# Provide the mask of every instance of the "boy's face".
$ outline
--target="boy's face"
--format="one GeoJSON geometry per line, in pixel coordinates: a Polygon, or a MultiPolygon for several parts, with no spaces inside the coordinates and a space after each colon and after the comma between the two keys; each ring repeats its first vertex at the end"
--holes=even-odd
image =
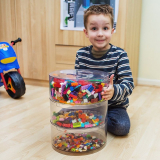
{"type": "Polygon", "coordinates": [[[87,38],[89,38],[89,39],[93,46],[93,49],[97,51],[101,51],[109,49],[110,47],[109,43],[111,39],[112,35],[114,31],[114,28],[112,28],[111,20],[109,16],[107,15],[99,14],[101,15],[90,15],[88,18],[87,29],[84,29],[84,32],[87,38]]]}

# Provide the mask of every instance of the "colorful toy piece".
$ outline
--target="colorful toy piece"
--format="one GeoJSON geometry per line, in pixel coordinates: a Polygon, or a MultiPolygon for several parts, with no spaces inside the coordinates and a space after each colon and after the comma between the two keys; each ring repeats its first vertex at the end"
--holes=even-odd
{"type": "Polygon", "coordinates": [[[93,111],[91,111],[87,113],[86,111],[79,110],[73,111],[69,111],[69,110],[65,112],[61,111],[58,113],[53,112],[52,120],[52,124],[53,123],[61,127],[70,128],[87,128],[96,126],[104,124],[104,120],[105,116],[104,118],[98,111],[95,115],[95,111],[94,110],[94,114],[91,112],[93,111]]]}
{"type": "MultiPolygon", "coordinates": [[[[58,73],[60,74],[59,78],[58,75],[55,77],[51,75],[50,76],[50,90],[51,94],[50,95],[52,100],[55,100],[59,102],[59,103],[76,104],[86,104],[84,105],[89,104],[100,102],[105,100],[102,99],[101,93],[103,89],[103,87],[107,87],[109,82],[108,81],[108,77],[107,73],[103,74],[99,71],[98,70],[95,74],[101,76],[102,79],[92,79],[84,78],[84,80],[80,79],[82,78],[79,79],[79,75],[83,77],[84,71],[80,74],[75,71],[75,74],[70,75],[69,70],[68,73],[64,70],[65,71],[62,75],[62,73],[58,73]],[[68,75],[74,79],[69,79],[67,78],[65,79],[68,75]],[[64,77],[64,78],[61,77],[65,76],[64,77]]],[[[95,71],[89,70],[90,71],[86,70],[86,77],[89,75],[94,77],[94,72],[95,71]]]]}
{"type": "Polygon", "coordinates": [[[84,152],[93,150],[97,149],[105,144],[105,142],[101,139],[100,139],[95,136],[94,136],[87,134],[79,134],[75,135],[74,133],[69,133],[71,134],[66,134],[63,136],[58,136],[54,138],[53,143],[54,147],[56,147],[58,149],[69,152],[84,152]]]}

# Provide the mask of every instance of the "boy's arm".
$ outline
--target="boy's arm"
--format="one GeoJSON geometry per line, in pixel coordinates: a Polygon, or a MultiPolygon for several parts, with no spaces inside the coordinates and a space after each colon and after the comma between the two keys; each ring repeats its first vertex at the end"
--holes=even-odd
{"type": "Polygon", "coordinates": [[[111,101],[117,101],[117,100],[119,101],[124,99],[130,95],[131,95],[132,92],[134,88],[134,84],[132,74],[129,63],[129,60],[126,52],[122,52],[124,53],[121,53],[118,63],[117,68],[117,75],[116,79],[117,79],[115,84],[113,84],[114,89],[114,93],[112,99],[111,97],[111,101]]]}
{"type": "Polygon", "coordinates": [[[79,69],[80,68],[79,64],[78,53],[76,54],[75,65],[75,69],[79,69]]]}

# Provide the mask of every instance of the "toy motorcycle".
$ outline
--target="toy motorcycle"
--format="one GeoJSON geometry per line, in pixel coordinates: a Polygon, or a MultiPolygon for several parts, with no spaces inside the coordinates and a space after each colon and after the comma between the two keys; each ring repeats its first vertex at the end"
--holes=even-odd
{"type": "Polygon", "coordinates": [[[8,93],[11,97],[15,99],[20,97],[25,94],[25,90],[26,90],[25,84],[20,72],[19,66],[16,54],[13,48],[11,47],[14,45],[18,42],[21,42],[21,38],[16,39],[18,40],[12,41],[11,40],[11,44],[10,44],[6,42],[0,42],[0,87],[4,85],[5,88],[8,93]]]}

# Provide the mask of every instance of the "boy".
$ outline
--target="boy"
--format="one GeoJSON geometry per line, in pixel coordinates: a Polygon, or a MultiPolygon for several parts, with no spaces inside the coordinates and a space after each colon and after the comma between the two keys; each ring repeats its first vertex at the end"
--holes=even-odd
{"type": "Polygon", "coordinates": [[[93,5],[88,8],[84,13],[84,25],[85,27],[84,32],[86,36],[90,41],[93,45],[86,47],[82,48],[77,52],[75,64],[75,69],[92,69],[104,71],[109,73],[110,77],[110,83],[108,88],[101,93],[103,98],[108,101],[108,110],[107,119],[108,117],[107,125],[107,129],[111,133],[115,135],[128,135],[130,128],[130,120],[128,115],[126,109],[129,105],[129,101],[127,97],[132,93],[134,86],[132,75],[130,68],[127,54],[124,50],[109,43],[111,39],[112,35],[114,31],[113,24],[113,9],[108,5],[93,5]]]}

